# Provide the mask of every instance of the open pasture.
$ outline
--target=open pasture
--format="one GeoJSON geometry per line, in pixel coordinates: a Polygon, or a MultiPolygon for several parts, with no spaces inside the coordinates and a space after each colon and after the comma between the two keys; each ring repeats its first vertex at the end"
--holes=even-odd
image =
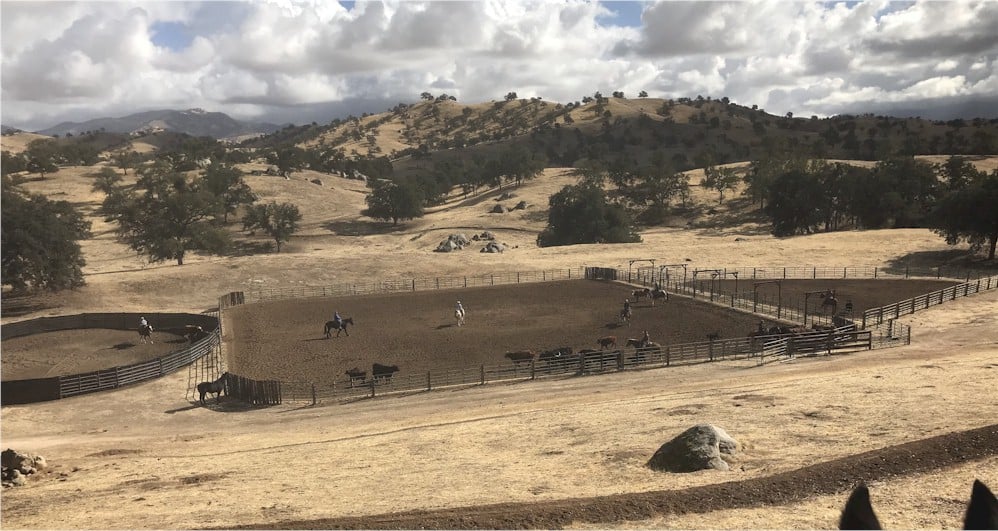
{"type": "MultiPolygon", "coordinates": [[[[756,328],[758,316],[674,295],[666,302],[633,301],[631,286],[614,282],[575,280],[466,289],[422,291],[358,296],[279,300],[238,306],[225,312],[230,371],[252,378],[320,382],[342,379],[349,368],[369,370],[373,363],[399,366],[400,375],[444,368],[507,364],[504,353],[527,350],[540,351],[567,346],[576,349],[598,349],[597,338],[612,335],[617,337],[617,348],[625,348],[627,338],[639,338],[646,329],[653,341],[666,345],[704,341],[715,332],[722,338],[744,337],[756,328]],[[325,339],[323,325],[335,311],[356,321],[349,334],[325,339]],[[630,325],[620,325],[616,320],[625,298],[632,297],[633,314],[630,325]],[[465,326],[456,327],[452,307],[460,299],[469,314],[465,326]]],[[[952,282],[908,280],[901,281],[841,280],[820,281],[785,280],[784,294],[800,294],[818,284],[857,296],[858,311],[935,290],[952,282]]]]}

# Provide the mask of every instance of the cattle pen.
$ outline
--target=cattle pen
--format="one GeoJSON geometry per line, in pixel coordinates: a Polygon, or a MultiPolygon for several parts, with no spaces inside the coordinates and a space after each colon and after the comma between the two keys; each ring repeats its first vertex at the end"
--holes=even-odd
{"type": "MultiPolygon", "coordinates": [[[[288,375],[259,373],[243,376],[248,379],[258,378],[277,388],[281,401],[313,403],[354,399],[393,393],[423,392],[454,386],[482,385],[486,383],[596,374],[726,360],[745,360],[756,365],[795,357],[880,348],[906,344],[911,341],[911,330],[888,319],[883,320],[883,327],[864,328],[855,320],[842,318],[836,327],[795,337],[732,335],[715,339],[673,342],[650,348],[578,349],[584,352],[553,362],[534,359],[528,364],[487,360],[476,363],[439,362],[432,366],[403,370],[391,378],[358,380],[347,376],[344,371],[324,373],[321,378],[301,378],[288,375]]],[[[775,316],[767,303],[760,312],[758,299],[751,308],[744,297],[719,289],[705,292],[689,282],[673,282],[677,276],[659,269],[653,277],[642,268],[634,274],[610,268],[581,267],[553,270],[425,279],[404,279],[279,290],[263,290],[228,294],[220,298],[220,309],[230,310],[267,301],[287,301],[296,304],[305,299],[322,302],[367,299],[416,292],[444,294],[440,297],[466,299],[464,288],[488,288],[526,283],[596,280],[619,280],[611,283],[623,294],[633,285],[656,285],[663,281],[670,292],[708,306],[734,308],[752,320],[792,317],[796,312],[775,316]],[[622,282],[630,274],[631,283],[622,282]]],[[[879,268],[739,268],[731,270],[748,278],[790,280],[814,279],[828,273],[830,282],[863,278],[872,280],[916,278],[942,279],[942,270],[936,268],[921,272],[908,269],[899,274],[887,274],[879,268]]],[[[977,277],[971,289],[961,284],[950,287],[961,295],[998,287],[996,277],[977,277]]],[[[477,307],[469,310],[471,322],[475,322],[477,307]]],[[[536,347],[537,352],[557,345],[547,344],[536,347]]],[[[437,332],[449,328],[442,324],[435,328],[437,332]]],[[[867,306],[861,309],[866,312],[878,309],[867,306]]],[[[301,339],[301,344],[306,346],[311,339],[301,339]]],[[[805,311],[798,309],[795,315],[805,315],[805,311]]],[[[960,278],[972,274],[961,271],[960,278]]]]}

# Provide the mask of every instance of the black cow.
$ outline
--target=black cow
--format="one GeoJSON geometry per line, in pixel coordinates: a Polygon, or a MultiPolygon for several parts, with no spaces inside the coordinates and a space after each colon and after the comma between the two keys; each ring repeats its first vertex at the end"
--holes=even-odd
{"type": "Polygon", "coordinates": [[[542,351],[538,356],[538,360],[545,362],[548,368],[555,367],[562,367],[572,361],[574,357],[573,354],[575,350],[571,347],[560,347],[553,349],[542,351]]]}
{"type": "Polygon", "coordinates": [[[505,355],[505,357],[510,360],[516,365],[523,363],[528,363],[534,360],[534,353],[529,350],[522,350],[524,351],[508,352],[505,355]]]}
{"type": "Polygon", "coordinates": [[[348,376],[350,383],[351,388],[356,384],[362,384],[366,380],[366,376],[367,372],[355,367],[346,371],[346,375],[348,376]]]}
{"type": "Polygon", "coordinates": [[[395,372],[400,371],[397,365],[384,365],[377,363],[373,363],[372,368],[372,378],[375,380],[390,380],[395,372]]]}

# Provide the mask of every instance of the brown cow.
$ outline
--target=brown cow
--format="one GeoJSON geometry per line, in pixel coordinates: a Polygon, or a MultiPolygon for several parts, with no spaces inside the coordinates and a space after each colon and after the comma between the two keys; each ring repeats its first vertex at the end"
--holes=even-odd
{"type": "Polygon", "coordinates": [[[616,340],[617,340],[616,336],[605,336],[597,339],[597,343],[600,347],[602,349],[614,348],[616,345],[616,340]]]}

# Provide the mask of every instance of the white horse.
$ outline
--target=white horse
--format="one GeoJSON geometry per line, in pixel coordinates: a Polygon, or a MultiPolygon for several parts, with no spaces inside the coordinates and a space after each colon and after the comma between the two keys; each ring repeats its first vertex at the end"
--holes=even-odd
{"type": "Polygon", "coordinates": [[[454,314],[457,326],[461,326],[465,324],[465,312],[459,309],[455,309],[454,314]]]}
{"type": "Polygon", "coordinates": [[[147,324],[147,325],[138,327],[138,332],[142,343],[153,343],[151,336],[151,334],[153,331],[153,327],[147,324]]]}

